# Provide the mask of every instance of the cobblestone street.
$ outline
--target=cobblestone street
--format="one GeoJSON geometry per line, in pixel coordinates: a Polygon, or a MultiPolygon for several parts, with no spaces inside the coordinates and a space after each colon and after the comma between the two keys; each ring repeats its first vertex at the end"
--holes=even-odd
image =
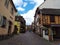
{"type": "Polygon", "coordinates": [[[60,0],[0,0],[0,45],[60,45],[60,0]]]}
{"type": "Polygon", "coordinates": [[[21,34],[17,35],[16,35],[9,39],[0,41],[0,45],[50,45],[52,44],[48,41],[43,39],[39,36],[35,34],[32,32],[28,32],[24,33],[21,34]]]}

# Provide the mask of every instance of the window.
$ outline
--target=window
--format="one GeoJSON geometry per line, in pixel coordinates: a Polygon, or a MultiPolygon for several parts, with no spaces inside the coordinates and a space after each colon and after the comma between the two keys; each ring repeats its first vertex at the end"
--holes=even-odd
{"type": "Polygon", "coordinates": [[[45,30],[45,35],[48,35],[48,30],[45,30]]]}
{"type": "Polygon", "coordinates": [[[13,21],[13,17],[11,16],[10,17],[13,21]]]}
{"type": "Polygon", "coordinates": [[[2,24],[2,16],[0,14],[0,27],[2,24]]]}
{"type": "Polygon", "coordinates": [[[6,26],[6,17],[3,16],[2,25],[3,28],[7,27],[6,26]]]}
{"type": "Polygon", "coordinates": [[[48,16],[45,16],[45,23],[48,24],[48,16]]]}
{"type": "Polygon", "coordinates": [[[11,8],[11,14],[13,14],[13,8],[11,8]]]}
{"type": "Polygon", "coordinates": [[[58,22],[60,25],[60,16],[58,16],[58,22]]]}
{"type": "Polygon", "coordinates": [[[19,18],[16,19],[19,20],[19,18]]]}
{"type": "Polygon", "coordinates": [[[39,24],[41,24],[41,18],[39,18],[39,24]]]}
{"type": "Polygon", "coordinates": [[[5,0],[5,4],[6,8],[8,8],[9,2],[9,0],[5,0]]]}
{"type": "Polygon", "coordinates": [[[44,18],[42,20],[44,25],[45,23],[45,16],[41,17],[44,18]]]}
{"type": "Polygon", "coordinates": [[[50,16],[50,22],[55,22],[55,16],[50,16]]]}
{"type": "Polygon", "coordinates": [[[12,22],[10,21],[7,22],[9,23],[8,30],[8,35],[12,34],[11,33],[12,26],[12,22]]]}
{"type": "Polygon", "coordinates": [[[38,23],[40,21],[38,17],[37,20],[38,23]]]}

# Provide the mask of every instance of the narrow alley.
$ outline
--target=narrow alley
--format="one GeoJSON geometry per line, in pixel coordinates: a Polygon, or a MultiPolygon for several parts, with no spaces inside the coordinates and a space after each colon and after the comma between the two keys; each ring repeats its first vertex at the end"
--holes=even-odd
{"type": "Polygon", "coordinates": [[[60,45],[60,6],[59,3],[60,5],[60,0],[0,0],[0,45],[60,45]]]}
{"type": "Polygon", "coordinates": [[[0,41],[0,45],[51,45],[51,43],[49,41],[45,40],[39,36],[35,34],[32,32],[25,32],[27,33],[22,33],[18,35],[15,35],[11,38],[7,40],[4,40],[0,41]]]}

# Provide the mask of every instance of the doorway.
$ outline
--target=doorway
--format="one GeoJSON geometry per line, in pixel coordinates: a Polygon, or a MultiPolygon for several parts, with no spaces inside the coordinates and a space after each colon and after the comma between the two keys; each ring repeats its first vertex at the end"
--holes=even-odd
{"type": "Polygon", "coordinates": [[[8,32],[8,36],[12,34],[11,33],[12,23],[13,22],[9,21],[8,32]]]}
{"type": "Polygon", "coordinates": [[[54,27],[52,28],[53,32],[53,39],[55,40],[59,40],[60,38],[60,27],[54,27]]]}

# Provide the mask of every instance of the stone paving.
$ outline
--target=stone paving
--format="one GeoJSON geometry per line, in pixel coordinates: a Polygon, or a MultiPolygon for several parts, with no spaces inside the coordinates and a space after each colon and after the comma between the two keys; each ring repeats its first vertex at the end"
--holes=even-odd
{"type": "Polygon", "coordinates": [[[55,40],[57,41],[53,41],[52,44],[53,45],[60,45],[60,40],[55,40]]]}
{"type": "Polygon", "coordinates": [[[27,33],[22,33],[18,35],[16,35],[9,39],[0,41],[0,45],[52,45],[52,43],[46,40],[45,40],[39,36],[32,32],[25,32],[27,33]]]}

